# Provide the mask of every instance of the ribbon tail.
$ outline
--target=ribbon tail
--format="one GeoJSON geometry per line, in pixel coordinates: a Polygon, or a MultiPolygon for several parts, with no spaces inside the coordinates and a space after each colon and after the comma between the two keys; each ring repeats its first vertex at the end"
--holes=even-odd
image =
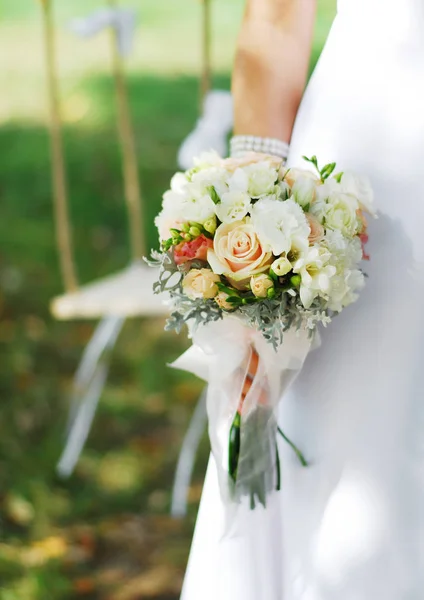
{"type": "Polygon", "coordinates": [[[67,438],[64,449],[57,466],[57,471],[61,477],[70,477],[77,463],[92,425],[98,403],[106,382],[109,369],[108,355],[115,345],[125,320],[123,317],[109,316],[103,319],[97,327],[85,350],[74,379],[73,389],[70,412],[67,429],[67,438]]]}
{"type": "Polygon", "coordinates": [[[182,517],[186,515],[187,509],[188,492],[192,476],[193,468],[199,445],[207,424],[207,412],[206,407],[207,387],[201,395],[199,399],[188,428],[180,451],[175,476],[172,494],[171,513],[172,517],[182,517]]]}

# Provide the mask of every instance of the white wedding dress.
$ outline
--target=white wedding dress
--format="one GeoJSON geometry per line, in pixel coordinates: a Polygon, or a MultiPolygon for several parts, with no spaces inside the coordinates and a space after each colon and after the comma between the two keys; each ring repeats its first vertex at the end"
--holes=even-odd
{"type": "Polygon", "coordinates": [[[301,104],[293,135],[289,164],[302,165],[301,155],[317,154],[322,163],[337,160],[338,169],[349,168],[369,175],[375,190],[380,219],[371,222],[367,287],[359,300],[322,332],[322,346],[311,354],[295,385],[280,403],[280,425],[304,452],[311,467],[301,468],[289,448],[283,446],[282,491],[273,495],[267,510],[241,510],[238,514],[238,535],[223,538],[223,514],[214,462],[210,461],[183,593],[182,600],[424,600],[424,216],[424,0],[339,0],[338,13],[324,51],[301,104]]]}

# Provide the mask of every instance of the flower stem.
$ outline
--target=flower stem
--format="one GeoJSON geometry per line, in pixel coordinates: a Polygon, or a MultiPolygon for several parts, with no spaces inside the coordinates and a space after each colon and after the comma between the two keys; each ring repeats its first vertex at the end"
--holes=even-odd
{"type": "Polygon", "coordinates": [[[276,491],[280,491],[281,489],[281,466],[280,461],[278,448],[278,444],[276,444],[276,474],[277,478],[276,487],[276,491]]]}
{"type": "Polygon", "coordinates": [[[296,446],[284,433],[280,427],[278,427],[278,432],[281,436],[286,442],[293,450],[294,451],[303,467],[307,467],[309,465],[308,464],[302,453],[296,446]]]}

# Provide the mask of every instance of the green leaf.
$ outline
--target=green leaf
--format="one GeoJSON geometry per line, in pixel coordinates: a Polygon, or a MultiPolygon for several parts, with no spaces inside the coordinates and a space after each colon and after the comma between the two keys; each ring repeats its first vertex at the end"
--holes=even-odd
{"type": "Polygon", "coordinates": [[[228,303],[239,306],[243,304],[243,300],[240,297],[236,296],[230,296],[227,300],[228,303]]]}
{"type": "Polygon", "coordinates": [[[338,173],[333,176],[335,180],[339,183],[340,183],[344,174],[343,172],[340,172],[338,173]]]}
{"type": "Polygon", "coordinates": [[[226,293],[230,296],[238,296],[237,292],[233,289],[227,286],[223,283],[221,282],[217,282],[217,284],[216,284],[220,292],[221,291],[226,293]]]}
{"type": "Polygon", "coordinates": [[[221,203],[221,199],[216,190],[214,186],[210,186],[207,188],[209,195],[210,195],[212,200],[215,204],[219,204],[221,203]]]}
{"type": "Polygon", "coordinates": [[[303,159],[308,162],[314,165],[314,166],[318,172],[319,175],[321,175],[320,169],[319,169],[317,157],[315,155],[310,158],[306,157],[307,156],[302,156],[303,159]]]}
{"type": "Polygon", "coordinates": [[[336,164],[335,162],[325,165],[323,168],[320,172],[321,178],[323,180],[327,179],[333,172],[336,166],[336,164]]]}

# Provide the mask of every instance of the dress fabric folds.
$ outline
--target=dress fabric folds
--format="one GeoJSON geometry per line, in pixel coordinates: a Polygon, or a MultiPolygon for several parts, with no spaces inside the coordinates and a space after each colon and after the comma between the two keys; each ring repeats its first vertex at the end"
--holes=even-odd
{"type": "Polygon", "coordinates": [[[232,534],[223,538],[224,516],[213,457],[209,466],[181,600],[422,600],[424,593],[424,111],[424,0],[339,0],[338,13],[321,57],[302,101],[292,139],[288,166],[302,166],[302,155],[317,155],[321,162],[337,161],[338,170],[349,169],[368,175],[375,190],[379,219],[370,223],[369,263],[363,264],[369,278],[359,301],[321,332],[322,346],[310,354],[299,378],[280,404],[279,424],[311,462],[304,470],[288,447],[281,445],[283,491],[273,494],[266,510],[239,509],[232,534]]]}

